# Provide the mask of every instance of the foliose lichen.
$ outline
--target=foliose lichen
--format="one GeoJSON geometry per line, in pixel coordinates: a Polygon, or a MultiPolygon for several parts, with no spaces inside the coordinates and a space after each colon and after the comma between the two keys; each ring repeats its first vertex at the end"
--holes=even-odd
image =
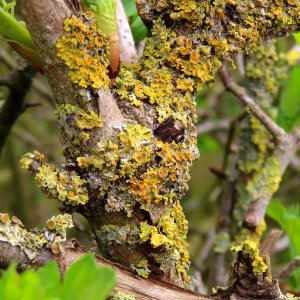
{"type": "Polygon", "coordinates": [[[63,255],[64,249],[63,244],[66,240],[66,229],[73,227],[72,217],[68,214],[66,214],[55,216],[48,220],[46,227],[42,230],[27,231],[19,220],[15,217],[10,218],[8,214],[4,214],[0,213],[0,241],[6,242],[13,246],[18,246],[30,260],[34,260],[40,249],[50,249],[54,254],[63,255]]]}
{"type": "Polygon", "coordinates": [[[231,250],[235,252],[242,251],[244,254],[249,256],[253,270],[253,272],[259,273],[263,273],[267,271],[268,267],[259,254],[259,250],[256,243],[254,241],[246,240],[239,246],[233,246],[232,245],[231,250]]]}
{"type": "Polygon", "coordinates": [[[69,69],[69,75],[72,82],[84,88],[98,88],[102,87],[107,89],[110,81],[107,68],[109,64],[108,57],[109,47],[108,38],[100,30],[96,28],[95,21],[91,15],[85,15],[85,22],[81,19],[74,16],[72,18],[64,20],[64,27],[66,34],[61,37],[56,44],[57,52],[57,56],[59,57],[65,62],[69,69]]]}
{"type": "Polygon", "coordinates": [[[20,162],[22,167],[26,169],[31,171],[35,175],[35,179],[39,187],[51,198],[57,199],[63,203],[70,206],[82,205],[86,204],[89,199],[88,192],[86,186],[86,181],[79,176],[73,171],[68,171],[64,170],[60,171],[56,170],[54,166],[46,163],[44,163],[44,156],[36,151],[33,153],[29,153],[23,156],[20,162]]]}

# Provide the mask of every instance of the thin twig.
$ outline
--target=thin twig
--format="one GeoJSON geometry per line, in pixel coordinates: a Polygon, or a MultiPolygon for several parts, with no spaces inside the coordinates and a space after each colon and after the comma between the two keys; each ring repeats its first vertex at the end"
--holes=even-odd
{"type": "Polygon", "coordinates": [[[283,268],[276,276],[278,278],[283,278],[288,276],[298,268],[300,267],[300,258],[296,258],[296,259],[288,263],[288,265],[283,268]]]}
{"type": "Polygon", "coordinates": [[[202,134],[207,133],[212,131],[228,129],[230,124],[227,118],[223,118],[225,119],[213,121],[209,120],[205,122],[198,125],[197,128],[197,132],[198,134],[202,134]]]}
{"type": "Polygon", "coordinates": [[[196,268],[200,271],[203,271],[204,268],[202,267],[206,264],[204,262],[206,261],[209,256],[210,253],[213,246],[214,239],[215,235],[215,230],[213,229],[211,229],[201,250],[201,251],[198,256],[193,263],[196,268]]]}
{"type": "Polygon", "coordinates": [[[276,140],[282,140],[286,135],[285,131],[279,126],[264,112],[260,106],[256,104],[254,100],[248,95],[244,87],[237,84],[226,67],[225,66],[220,69],[219,73],[222,81],[227,90],[233,94],[243,103],[246,108],[250,109],[253,114],[260,120],[262,124],[266,127],[276,140]]]}
{"type": "Polygon", "coordinates": [[[270,255],[270,254],[274,248],[276,243],[277,243],[281,236],[282,236],[283,232],[282,230],[274,229],[270,231],[270,232],[267,236],[262,243],[260,247],[260,254],[263,255],[270,255]]]}
{"type": "Polygon", "coordinates": [[[12,81],[11,74],[9,74],[9,75],[0,79],[0,86],[5,86],[9,88],[13,87],[12,86],[12,81]]]}

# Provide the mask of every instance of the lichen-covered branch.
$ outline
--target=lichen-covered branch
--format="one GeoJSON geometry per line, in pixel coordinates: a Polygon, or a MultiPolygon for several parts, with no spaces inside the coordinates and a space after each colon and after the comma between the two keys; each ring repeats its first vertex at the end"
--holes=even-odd
{"type": "MultiPolygon", "coordinates": [[[[212,81],[218,68],[237,52],[252,51],[262,40],[287,34],[300,28],[299,6],[280,1],[265,3],[254,1],[176,1],[138,1],[138,11],[150,28],[150,33],[141,62],[134,65],[122,65],[115,83],[108,75],[109,38],[99,30],[92,13],[78,13],[75,17],[63,0],[46,1],[18,0],[22,14],[37,46],[44,64],[44,71],[51,85],[57,106],[57,114],[62,133],[61,139],[66,159],[67,185],[75,183],[79,192],[83,188],[89,200],[85,203],[80,203],[76,209],[88,219],[100,249],[104,255],[133,269],[140,275],[146,277],[151,273],[158,275],[165,280],[182,285],[188,284],[189,256],[186,243],[187,225],[180,203],[189,179],[189,166],[197,156],[195,120],[196,116],[194,94],[204,83],[212,81]]],[[[58,199],[65,173],[56,171],[53,167],[49,173],[54,177],[39,176],[42,167],[49,166],[42,164],[35,176],[42,188],[58,199]]],[[[29,170],[34,163],[29,162],[29,170]]]]}
{"type": "MultiPolygon", "coordinates": [[[[88,251],[88,249],[83,248],[74,241],[66,241],[65,229],[71,227],[72,223],[70,215],[59,215],[48,220],[45,228],[39,231],[35,230],[27,231],[24,227],[20,220],[15,217],[10,218],[7,214],[0,214],[0,269],[6,269],[13,260],[17,265],[19,270],[24,270],[28,268],[37,268],[42,266],[51,260],[56,260],[62,273],[73,263],[88,251]]],[[[171,299],[204,300],[209,298],[196,293],[191,292],[169,283],[160,281],[158,277],[148,281],[137,277],[134,272],[115,264],[100,257],[97,257],[98,264],[110,265],[117,273],[118,282],[115,291],[121,291],[136,297],[136,299],[153,299],[162,300],[171,299]]]]}
{"type": "Polygon", "coordinates": [[[250,110],[250,111],[269,131],[275,139],[281,139],[281,137],[285,135],[285,131],[273,121],[251,97],[247,93],[245,89],[237,84],[225,66],[221,68],[219,73],[222,80],[226,89],[234,94],[240,100],[241,100],[245,107],[250,110]]]}

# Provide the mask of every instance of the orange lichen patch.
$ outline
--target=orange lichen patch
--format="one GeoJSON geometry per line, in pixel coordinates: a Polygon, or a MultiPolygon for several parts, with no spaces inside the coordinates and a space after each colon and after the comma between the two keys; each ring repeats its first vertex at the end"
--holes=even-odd
{"type": "Polygon", "coordinates": [[[151,202],[155,202],[157,203],[163,201],[166,203],[172,202],[176,197],[176,191],[171,183],[172,182],[180,182],[187,189],[187,182],[189,178],[189,172],[188,168],[195,156],[195,152],[191,151],[185,144],[176,144],[175,142],[169,143],[164,143],[160,141],[155,143],[155,154],[161,158],[160,164],[156,167],[152,167],[148,169],[139,177],[132,177],[127,182],[131,185],[129,192],[138,196],[142,201],[151,202]]]}
{"type": "Polygon", "coordinates": [[[70,69],[69,74],[71,81],[84,88],[99,88],[101,87],[108,88],[110,80],[108,76],[108,72],[107,68],[109,64],[108,58],[109,48],[108,38],[98,29],[96,27],[94,19],[90,17],[89,22],[84,22],[80,19],[74,16],[70,19],[66,19],[64,23],[64,27],[66,34],[60,38],[56,45],[58,58],[59,57],[64,60],[66,64],[70,69]]]}

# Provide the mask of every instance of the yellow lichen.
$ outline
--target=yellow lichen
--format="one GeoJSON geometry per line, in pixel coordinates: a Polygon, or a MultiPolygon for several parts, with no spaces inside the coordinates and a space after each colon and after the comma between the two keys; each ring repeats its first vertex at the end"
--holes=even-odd
{"type": "MultiPolygon", "coordinates": [[[[103,125],[101,116],[99,116],[92,111],[90,112],[89,113],[78,107],[70,104],[65,104],[67,105],[58,105],[57,107],[57,111],[59,112],[63,112],[70,116],[73,116],[79,129],[85,130],[85,129],[89,130],[94,128],[97,127],[101,128],[103,125]]],[[[83,130],[82,133],[84,133],[83,130]]]]}
{"type": "Polygon", "coordinates": [[[55,254],[61,255],[63,252],[63,244],[66,240],[66,229],[73,227],[72,219],[71,215],[67,214],[55,216],[47,221],[47,226],[43,230],[39,230],[27,231],[19,220],[14,216],[10,219],[7,214],[0,214],[0,237],[1,241],[5,242],[15,247],[18,246],[22,251],[30,260],[34,260],[37,254],[39,254],[38,250],[48,248],[55,254]],[[55,225],[53,228],[53,221],[55,225]]]}
{"type": "Polygon", "coordinates": [[[30,166],[33,161],[33,159],[37,160],[39,163],[43,163],[45,159],[44,155],[38,152],[39,151],[34,151],[34,153],[28,153],[23,156],[20,161],[20,163],[21,167],[25,169],[25,170],[29,170],[30,166]]]}
{"type": "Polygon", "coordinates": [[[138,265],[132,265],[131,268],[135,271],[136,271],[138,275],[144,278],[148,278],[151,271],[148,267],[149,267],[148,261],[147,259],[143,259],[136,264],[138,265]]]}
{"type": "Polygon", "coordinates": [[[237,246],[232,246],[231,250],[236,252],[241,251],[245,254],[249,256],[253,270],[253,272],[259,273],[263,273],[267,271],[268,267],[265,263],[262,258],[259,254],[259,250],[256,243],[255,242],[250,240],[245,240],[241,245],[237,246]]]}
{"type": "Polygon", "coordinates": [[[170,257],[174,258],[176,262],[175,263],[178,273],[187,275],[185,273],[189,264],[189,254],[187,248],[186,236],[188,228],[188,224],[183,213],[181,206],[178,204],[172,208],[166,211],[161,217],[157,226],[150,225],[146,222],[140,222],[140,239],[144,242],[149,240],[152,245],[156,248],[162,246],[169,252],[170,257]]]}
{"type": "Polygon", "coordinates": [[[108,74],[107,68],[109,64],[108,57],[109,48],[108,45],[108,39],[100,30],[96,28],[95,22],[93,18],[89,15],[89,21],[84,22],[80,19],[74,16],[70,19],[65,19],[64,23],[64,27],[66,34],[61,37],[56,44],[57,52],[57,56],[64,60],[64,61],[70,70],[69,75],[72,82],[75,83],[84,88],[98,88],[103,87],[107,89],[110,81],[108,74]]]}

